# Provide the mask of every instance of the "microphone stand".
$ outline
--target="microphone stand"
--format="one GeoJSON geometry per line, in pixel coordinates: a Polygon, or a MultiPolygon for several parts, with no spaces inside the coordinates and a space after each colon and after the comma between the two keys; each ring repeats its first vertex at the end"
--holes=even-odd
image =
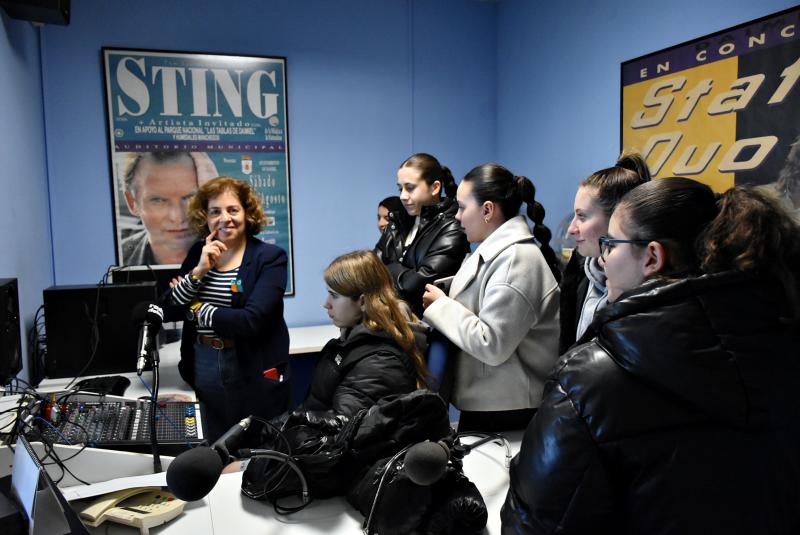
{"type": "Polygon", "coordinates": [[[157,342],[156,340],[150,353],[152,362],[153,384],[151,397],[150,418],[150,439],[153,458],[154,469],[154,473],[159,473],[163,471],[158,448],[158,443],[156,421],[156,412],[158,408],[159,376],[159,367],[160,361],[157,342]]]}

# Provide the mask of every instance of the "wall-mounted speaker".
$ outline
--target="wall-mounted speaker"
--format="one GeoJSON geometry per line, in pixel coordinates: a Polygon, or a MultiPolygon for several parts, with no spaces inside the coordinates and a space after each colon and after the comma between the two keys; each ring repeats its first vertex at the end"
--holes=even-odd
{"type": "Polygon", "coordinates": [[[70,19],[70,0],[0,0],[0,5],[10,17],[17,19],[47,24],[64,25],[69,25],[70,19]]]}

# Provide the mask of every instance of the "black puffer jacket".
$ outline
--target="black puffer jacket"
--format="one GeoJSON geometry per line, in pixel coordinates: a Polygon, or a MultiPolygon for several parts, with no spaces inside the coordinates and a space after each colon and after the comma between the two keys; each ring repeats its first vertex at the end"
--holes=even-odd
{"type": "Polygon", "coordinates": [[[723,273],[671,283],[652,282],[598,313],[591,328],[597,337],[563,355],[546,386],[542,405],[526,431],[520,452],[511,463],[511,485],[502,513],[503,533],[530,534],[757,534],[800,534],[800,329],[781,320],[787,309],[785,297],[776,288],[739,273],[723,273]]]}
{"type": "Polygon", "coordinates": [[[437,204],[423,207],[420,216],[420,225],[414,240],[404,251],[403,246],[407,230],[391,221],[382,235],[375,248],[376,253],[388,267],[401,298],[407,301],[416,315],[422,317],[422,301],[425,285],[439,278],[455,275],[469,249],[469,244],[455,216],[458,209],[457,204],[450,198],[446,198],[437,204]]]}
{"type": "Polygon", "coordinates": [[[296,411],[326,411],[336,415],[353,416],[360,410],[372,406],[380,399],[388,395],[409,393],[416,389],[416,373],[411,359],[385,331],[371,331],[361,324],[351,330],[346,339],[332,339],[325,345],[313,373],[309,392],[306,399],[296,411]]]}

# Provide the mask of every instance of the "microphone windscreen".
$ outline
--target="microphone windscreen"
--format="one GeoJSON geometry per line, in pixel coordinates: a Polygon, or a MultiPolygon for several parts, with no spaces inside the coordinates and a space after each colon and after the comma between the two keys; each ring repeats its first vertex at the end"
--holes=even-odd
{"type": "Polygon", "coordinates": [[[404,468],[407,475],[410,480],[418,485],[426,486],[434,483],[440,479],[445,473],[449,457],[449,452],[443,444],[439,442],[428,442],[416,444],[410,448],[405,455],[404,468]]]}
{"type": "Polygon", "coordinates": [[[183,501],[193,501],[202,499],[213,489],[223,470],[222,460],[216,451],[208,447],[201,446],[189,450],[180,454],[169,464],[166,476],[167,486],[174,495],[183,501]]]}
{"type": "Polygon", "coordinates": [[[157,330],[160,328],[163,322],[163,309],[159,306],[146,301],[141,301],[133,309],[131,314],[132,320],[135,325],[139,325],[145,322],[149,323],[153,327],[157,330]]]}

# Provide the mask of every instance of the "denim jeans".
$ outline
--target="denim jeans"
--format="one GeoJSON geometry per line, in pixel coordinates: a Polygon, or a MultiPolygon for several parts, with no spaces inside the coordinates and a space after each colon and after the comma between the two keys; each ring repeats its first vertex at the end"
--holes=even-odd
{"type": "Polygon", "coordinates": [[[267,418],[280,414],[288,408],[289,383],[280,383],[259,377],[247,377],[241,368],[235,348],[219,349],[196,343],[194,349],[195,384],[198,397],[202,405],[202,416],[205,436],[211,443],[242,419],[251,415],[267,418]]]}

